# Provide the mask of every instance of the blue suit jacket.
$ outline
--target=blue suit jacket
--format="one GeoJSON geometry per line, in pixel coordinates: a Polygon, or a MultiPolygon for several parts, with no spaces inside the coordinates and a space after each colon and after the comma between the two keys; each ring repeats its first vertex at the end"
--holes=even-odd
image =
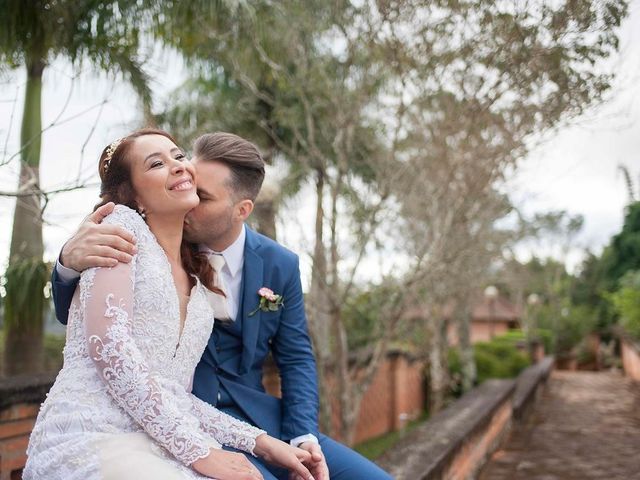
{"type": "MultiPolygon", "coordinates": [[[[241,346],[224,354],[220,352],[212,334],[195,372],[193,394],[215,406],[219,389],[222,384],[234,403],[252,423],[265,430],[271,435],[286,441],[308,433],[318,436],[318,398],[315,362],[307,329],[297,256],[269,238],[246,228],[246,235],[240,308],[238,312],[241,322],[241,346]],[[265,359],[271,351],[281,373],[282,400],[265,393],[262,383],[262,369],[265,359]],[[250,316],[259,304],[258,290],[264,286],[283,296],[284,307],[275,312],[257,312],[250,316]]],[[[59,279],[55,270],[52,276],[53,294],[57,318],[65,325],[77,281],[66,283],[59,279]]],[[[218,342],[232,338],[220,328],[217,332],[218,342]]]]}

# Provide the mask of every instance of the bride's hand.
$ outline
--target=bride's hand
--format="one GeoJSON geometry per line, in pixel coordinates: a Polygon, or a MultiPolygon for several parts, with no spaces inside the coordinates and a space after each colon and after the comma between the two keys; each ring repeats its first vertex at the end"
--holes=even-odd
{"type": "Polygon", "coordinates": [[[115,205],[110,202],[99,208],[84,220],[73,237],[67,241],[62,250],[60,260],[63,266],[71,269],[80,272],[92,267],[113,267],[119,262],[129,263],[135,251],[135,240],[132,234],[128,232],[123,228],[115,225],[101,224],[102,220],[114,210],[115,205]]]}
{"type": "Polygon", "coordinates": [[[191,467],[202,475],[219,480],[264,480],[262,475],[256,467],[246,458],[244,454],[226,451],[221,449],[211,449],[209,455],[194,462],[191,467]]]}
{"type": "Polygon", "coordinates": [[[305,467],[304,463],[309,463],[312,459],[311,454],[304,450],[292,446],[268,435],[263,434],[257,437],[254,453],[269,463],[285,468],[306,480],[315,480],[309,470],[305,467]]]}

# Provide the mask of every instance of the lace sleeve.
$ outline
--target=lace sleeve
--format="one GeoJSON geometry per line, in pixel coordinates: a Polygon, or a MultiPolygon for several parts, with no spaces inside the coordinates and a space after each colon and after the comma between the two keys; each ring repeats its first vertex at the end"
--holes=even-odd
{"type": "Polygon", "coordinates": [[[221,447],[202,431],[198,417],[188,413],[191,405],[185,391],[181,397],[176,390],[168,388],[163,378],[149,368],[142,354],[131,335],[133,296],[133,273],[135,266],[135,257],[131,264],[119,264],[115,267],[92,269],[83,273],[81,293],[81,300],[84,305],[85,331],[89,354],[112,397],[147,433],[185,465],[190,465],[197,460],[207,456],[212,448],[221,447]]]}
{"type": "Polygon", "coordinates": [[[267,433],[266,432],[223,412],[191,394],[194,415],[198,417],[201,425],[203,429],[220,443],[246,452],[255,456],[254,451],[257,436],[267,433]]]}

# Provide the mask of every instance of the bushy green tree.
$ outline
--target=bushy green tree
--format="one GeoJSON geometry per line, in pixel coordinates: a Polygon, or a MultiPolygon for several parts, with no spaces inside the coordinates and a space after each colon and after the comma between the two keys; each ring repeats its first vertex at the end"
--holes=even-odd
{"type": "Polygon", "coordinates": [[[603,287],[608,291],[613,291],[617,289],[620,281],[628,271],[640,269],[640,202],[635,202],[627,205],[623,226],[621,232],[614,236],[609,245],[603,252],[601,262],[605,282],[603,287]]]}
{"type": "Polygon", "coordinates": [[[600,332],[606,335],[611,335],[610,327],[621,319],[621,302],[623,297],[628,298],[633,280],[633,274],[628,273],[640,270],[640,202],[635,201],[627,205],[622,230],[613,237],[600,256],[589,254],[583,263],[577,278],[573,283],[571,291],[572,304],[581,306],[597,319],[597,327],[600,332]]]}
{"type": "Polygon", "coordinates": [[[611,302],[615,310],[619,314],[620,320],[620,324],[627,333],[640,341],[640,270],[630,270],[619,281],[620,286],[618,290],[606,296],[611,302]]]}

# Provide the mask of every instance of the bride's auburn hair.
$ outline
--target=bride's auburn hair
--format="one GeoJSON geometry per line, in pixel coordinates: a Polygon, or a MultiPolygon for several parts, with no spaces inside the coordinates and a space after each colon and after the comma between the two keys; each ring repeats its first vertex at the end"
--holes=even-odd
{"type": "MultiPolygon", "coordinates": [[[[131,179],[131,163],[129,157],[129,151],[137,138],[148,135],[160,135],[167,138],[177,145],[175,139],[168,133],[160,129],[144,128],[135,131],[104,148],[100,157],[98,169],[101,181],[100,195],[101,201],[94,207],[94,211],[101,206],[111,202],[124,205],[138,212],[139,207],[135,199],[135,191],[131,179]]],[[[224,295],[221,289],[214,286],[214,279],[215,273],[209,262],[206,254],[198,251],[197,245],[192,244],[183,239],[181,246],[181,257],[183,266],[188,274],[197,276],[206,288],[216,293],[224,295]]]]}

